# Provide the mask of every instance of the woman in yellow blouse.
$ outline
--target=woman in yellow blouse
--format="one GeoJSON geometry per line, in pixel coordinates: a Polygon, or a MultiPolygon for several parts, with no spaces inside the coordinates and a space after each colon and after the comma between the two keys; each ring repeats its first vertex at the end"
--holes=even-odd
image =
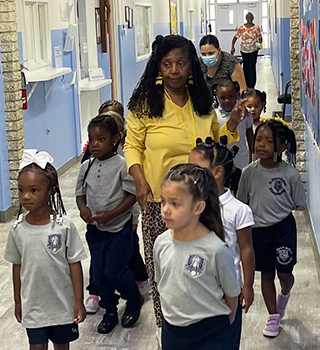
{"type": "Polygon", "coordinates": [[[127,118],[127,134],[124,152],[129,172],[133,176],[136,186],[136,192],[137,200],[142,209],[142,228],[146,263],[151,284],[157,324],[160,328],[162,317],[157,289],[154,283],[153,256],[153,247],[155,239],[167,229],[161,217],[160,188],[161,183],[168,170],[173,166],[180,163],[187,163],[189,153],[195,146],[196,137],[204,138],[211,135],[215,140],[219,140],[219,135],[227,135],[230,143],[238,140],[237,125],[246,115],[245,100],[238,103],[234,109],[228,122],[220,128],[214,111],[210,94],[203,77],[195,47],[190,40],[178,35],[170,35],[165,37],[158,35],[152,46],[152,53],[145,70],[129,102],[129,114],[127,118]]]}

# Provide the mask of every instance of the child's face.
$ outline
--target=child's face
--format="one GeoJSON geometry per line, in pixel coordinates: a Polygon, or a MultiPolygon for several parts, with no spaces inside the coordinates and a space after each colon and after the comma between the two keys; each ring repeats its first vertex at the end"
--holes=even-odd
{"type": "Polygon", "coordinates": [[[117,136],[112,137],[110,133],[104,128],[99,126],[94,126],[89,129],[89,149],[92,155],[100,160],[103,160],[109,158],[113,155],[113,148],[115,141],[115,137],[117,136]]]}
{"type": "Polygon", "coordinates": [[[32,170],[28,170],[21,173],[18,179],[19,200],[21,205],[29,212],[33,212],[43,207],[48,205],[50,195],[50,191],[46,177],[42,174],[32,170]]]}
{"type": "Polygon", "coordinates": [[[223,86],[218,88],[217,93],[216,92],[221,107],[227,111],[231,111],[235,105],[239,96],[234,86],[227,86],[225,87],[223,86]]]}
{"type": "Polygon", "coordinates": [[[178,230],[182,230],[188,227],[195,217],[195,209],[198,202],[194,203],[192,197],[187,189],[187,186],[182,182],[171,181],[167,181],[162,184],[161,190],[161,214],[166,225],[169,229],[178,230]]]}
{"type": "MultiPolygon", "coordinates": [[[[262,160],[266,160],[273,159],[274,155],[274,140],[272,130],[268,127],[261,127],[258,131],[257,135],[256,136],[255,143],[254,148],[255,146],[255,152],[259,157],[262,160]]],[[[279,146],[277,149],[279,150],[279,146]]]]}
{"type": "Polygon", "coordinates": [[[259,122],[259,119],[262,111],[264,107],[264,105],[259,97],[255,96],[256,97],[249,97],[247,103],[246,101],[246,106],[249,110],[251,114],[253,119],[255,122],[259,122]]]}

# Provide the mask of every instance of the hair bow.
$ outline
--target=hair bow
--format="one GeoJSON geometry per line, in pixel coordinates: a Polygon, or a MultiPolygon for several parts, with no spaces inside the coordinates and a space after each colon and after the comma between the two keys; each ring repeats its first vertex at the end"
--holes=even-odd
{"type": "Polygon", "coordinates": [[[284,126],[289,127],[289,123],[286,122],[281,118],[277,115],[276,117],[262,118],[260,117],[259,121],[262,122],[264,122],[270,120],[277,121],[283,124],[284,126]]]}
{"type": "Polygon", "coordinates": [[[28,149],[24,150],[22,158],[20,163],[19,170],[33,163],[37,164],[40,168],[45,169],[47,163],[53,163],[54,159],[50,156],[50,154],[44,151],[37,152],[37,150],[35,149],[28,149]]]}

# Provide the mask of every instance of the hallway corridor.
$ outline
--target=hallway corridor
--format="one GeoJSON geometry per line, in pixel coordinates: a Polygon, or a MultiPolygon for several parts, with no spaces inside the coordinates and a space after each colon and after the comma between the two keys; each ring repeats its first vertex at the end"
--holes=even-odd
{"type": "MultiPolygon", "coordinates": [[[[310,238],[311,228],[305,211],[298,211],[294,213],[298,227],[298,262],[294,270],[296,282],[291,295],[286,314],[281,324],[280,335],[274,339],[263,338],[262,332],[267,318],[267,313],[260,290],[260,273],[256,273],[255,287],[255,300],[248,314],[243,315],[241,350],[264,350],[271,349],[298,350],[302,349],[313,350],[320,349],[320,285],[310,238]]],[[[147,295],[140,319],[133,329],[124,329],[119,324],[111,334],[104,335],[98,334],[96,330],[104,312],[100,309],[96,315],[88,315],[86,321],[80,325],[80,339],[72,344],[70,348],[76,350],[158,350],[158,345],[155,335],[156,328],[154,320],[151,295],[147,295]]],[[[29,348],[26,332],[15,320],[11,272],[12,266],[3,259],[8,232],[12,225],[12,222],[0,225],[0,293],[1,297],[0,312],[0,350],[20,350],[29,348]]],[[[68,215],[76,224],[87,252],[87,246],[85,240],[85,225],[79,217],[75,202],[74,189],[76,179],[78,174],[79,163],[60,177],[61,191],[68,215]]],[[[277,94],[269,57],[258,59],[258,82],[256,88],[265,91],[267,95],[267,112],[263,116],[271,116],[272,111],[282,109],[276,102],[277,94]]],[[[83,263],[83,270],[86,284],[88,280],[89,257],[83,263]]],[[[120,318],[124,309],[124,304],[122,300],[119,309],[120,318]]],[[[51,343],[48,349],[53,349],[51,343]]]]}

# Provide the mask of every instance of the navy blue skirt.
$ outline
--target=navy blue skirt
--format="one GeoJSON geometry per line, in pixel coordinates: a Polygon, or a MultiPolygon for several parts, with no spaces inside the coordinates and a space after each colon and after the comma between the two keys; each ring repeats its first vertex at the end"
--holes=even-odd
{"type": "Polygon", "coordinates": [[[201,321],[186,327],[181,327],[170,325],[164,318],[162,324],[162,349],[165,350],[229,350],[230,341],[230,325],[228,316],[224,315],[205,319],[201,321]]]}

